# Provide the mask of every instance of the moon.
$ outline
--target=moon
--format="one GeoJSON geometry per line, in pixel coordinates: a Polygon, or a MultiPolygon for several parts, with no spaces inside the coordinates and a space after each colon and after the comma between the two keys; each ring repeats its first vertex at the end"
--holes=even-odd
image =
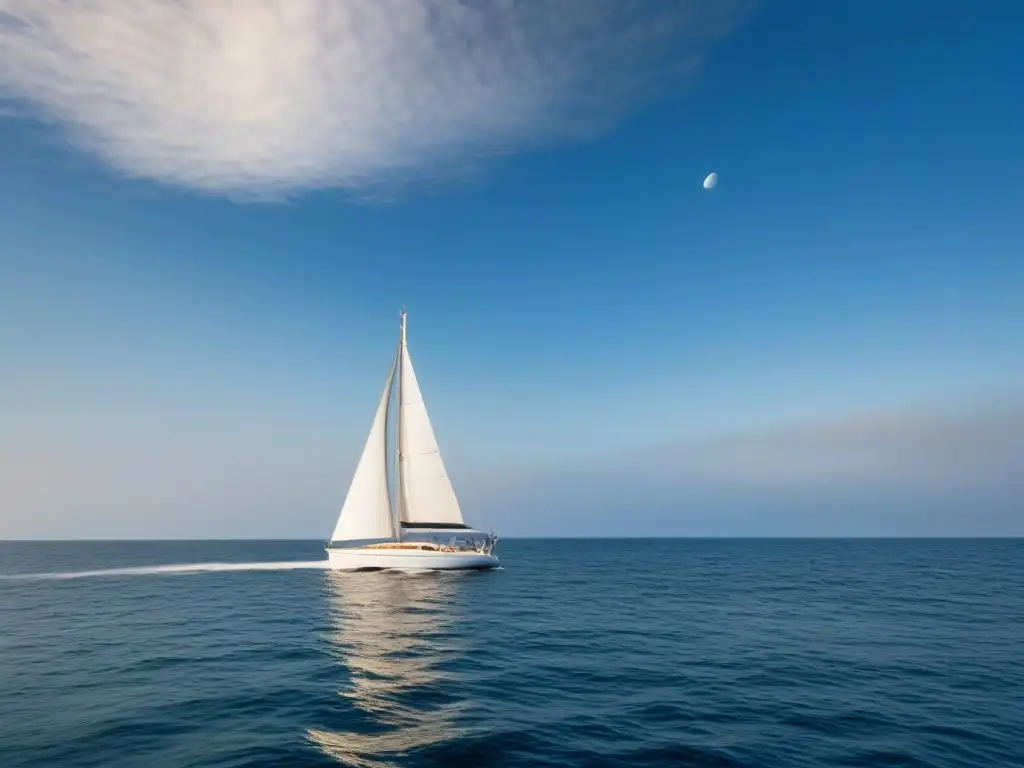
{"type": "Polygon", "coordinates": [[[717,173],[711,172],[705,179],[702,186],[706,189],[713,189],[717,185],[718,177],[717,173]]]}

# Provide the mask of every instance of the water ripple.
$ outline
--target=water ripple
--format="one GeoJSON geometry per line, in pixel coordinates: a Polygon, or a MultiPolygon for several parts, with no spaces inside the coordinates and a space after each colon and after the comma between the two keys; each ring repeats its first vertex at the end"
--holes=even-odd
{"type": "Polygon", "coordinates": [[[4,768],[80,766],[204,766],[242,768],[273,766],[698,766],[782,768],[833,766],[1007,767],[1024,765],[1024,545],[1020,542],[762,542],[668,541],[576,542],[502,542],[505,571],[477,574],[339,574],[322,570],[315,542],[0,544],[0,752],[4,768]]]}

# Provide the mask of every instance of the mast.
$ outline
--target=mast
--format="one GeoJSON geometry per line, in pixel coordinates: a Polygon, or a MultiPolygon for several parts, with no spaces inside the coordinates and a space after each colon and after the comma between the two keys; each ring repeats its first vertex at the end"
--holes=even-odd
{"type": "Polygon", "coordinates": [[[396,500],[395,511],[395,538],[400,541],[402,537],[401,524],[404,501],[401,444],[401,428],[403,365],[403,354],[406,347],[406,312],[404,304],[401,311],[401,323],[398,366],[398,371],[396,405],[397,409],[396,426],[395,453],[396,500]]]}

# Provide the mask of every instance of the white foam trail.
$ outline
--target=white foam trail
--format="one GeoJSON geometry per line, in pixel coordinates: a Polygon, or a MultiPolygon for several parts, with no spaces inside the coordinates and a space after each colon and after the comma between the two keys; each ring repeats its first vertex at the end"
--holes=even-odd
{"type": "Polygon", "coordinates": [[[305,569],[324,569],[328,564],[326,560],[316,561],[252,562],[246,563],[195,563],[117,568],[86,571],[19,574],[0,574],[0,580],[56,580],[110,576],[154,575],[169,574],[189,574],[209,572],[244,571],[271,571],[305,569]]]}

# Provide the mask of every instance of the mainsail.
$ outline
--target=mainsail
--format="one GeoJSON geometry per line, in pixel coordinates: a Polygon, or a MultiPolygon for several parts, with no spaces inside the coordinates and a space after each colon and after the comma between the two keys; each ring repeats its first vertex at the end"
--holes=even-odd
{"type": "Polygon", "coordinates": [[[369,434],[361,457],[358,463],[331,540],[338,541],[391,538],[396,535],[389,494],[387,470],[387,420],[391,390],[398,359],[396,354],[369,434]]]}
{"type": "Polygon", "coordinates": [[[454,524],[463,525],[464,521],[458,501],[444,465],[405,341],[404,315],[400,359],[400,415],[399,420],[400,490],[399,517],[402,522],[417,523],[454,524]]]}

